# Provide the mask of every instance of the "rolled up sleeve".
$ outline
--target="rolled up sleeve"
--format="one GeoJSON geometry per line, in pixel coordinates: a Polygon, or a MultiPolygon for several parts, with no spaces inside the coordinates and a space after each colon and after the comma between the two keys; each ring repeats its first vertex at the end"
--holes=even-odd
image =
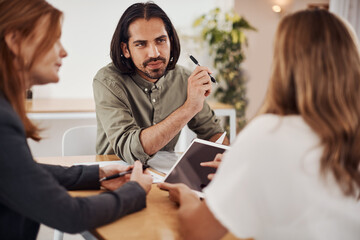
{"type": "Polygon", "coordinates": [[[203,109],[197,114],[195,116],[188,124],[188,127],[196,133],[198,138],[207,140],[217,133],[223,132],[224,131],[220,124],[220,119],[215,116],[214,112],[210,107],[206,101],[204,103],[203,109]]]}

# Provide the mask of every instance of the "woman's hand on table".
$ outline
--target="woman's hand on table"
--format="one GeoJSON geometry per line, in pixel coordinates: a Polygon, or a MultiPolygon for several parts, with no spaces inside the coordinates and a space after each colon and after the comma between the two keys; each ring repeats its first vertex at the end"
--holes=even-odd
{"type": "MultiPolygon", "coordinates": [[[[119,164],[114,164],[110,165],[107,165],[99,168],[99,177],[100,179],[104,177],[110,176],[115,174],[131,170],[134,166],[126,166],[119,164]]],[[[108,190],[112,190],[112,191],[120,187],[124,184],[130,180],[130,178],[131,174],[127,174],[124,176],[113,179],[104,181],[101,182],[101,186],[108,190]]]]}
{"type": "Polygon", "coordinates": [[[190,199],[192,200],[190,201],[199,201],[199,197],[188,187],[184,184],[181,183],[177,184],[173,184],[164,182],[162,183],[158,183],[157,185],[160,189],[165,190],[169,192],[169,199],[172,201],[177,203],[181,205],[181,204],[184,199],[188,199],[184,201],[186,201],[190,199]]]}
{"type": "Polygon", "coordinates": [[[151,187],[153,180],[153,179],[148,169],[147,169],[144,171],[143,172],[142,165],[140,162],[141,161],[135,161],[132,173],[130,179],[131,181],[135,181],[139,183],[140,186],[145,190],[146,194],[148,194],[151,188],[151,187]]]}

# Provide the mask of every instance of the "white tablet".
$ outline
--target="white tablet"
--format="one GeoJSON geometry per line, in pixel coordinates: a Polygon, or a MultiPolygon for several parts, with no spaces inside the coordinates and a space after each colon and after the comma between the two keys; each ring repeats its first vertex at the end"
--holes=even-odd
{"type": "Polygon", "coordinates": [[[200,166],[200,163],[214,160],[215,156],[219,153],[223,153],[231,147],[219,144],[208,141],[199,139],[195,139],[177,161],[166,176],[163,182],[174,183],[183,183],[193,190],[201,197],[203,198],[202,189],[208,185],[210,181],[207,177],[211,173],[215,173],[216,169],[209,167],[204,167],[200,166]]]}

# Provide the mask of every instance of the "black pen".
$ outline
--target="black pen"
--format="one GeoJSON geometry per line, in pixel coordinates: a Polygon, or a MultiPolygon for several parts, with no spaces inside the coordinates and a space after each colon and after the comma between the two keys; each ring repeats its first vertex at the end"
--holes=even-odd
{"type": "MultiPolygon", "coordinates": [[[[128,174],[132,173],[133,169],[123,172],[119,173],[109,176],[101,178],[99,181],[100,182],[107,180],[109,180],[124,176],[127,174],[128,174]]],[[[143,168],[143,171],[148,168],[149,168],[149,165],[144,164],[142,168],[143,168]]]]}
{"type": "MultiPolygon", "coordinates": [[[[196,59],[190,54],[189,55],[190,59],[197,65],[200,66],[200,65],[196,59]]],[[[210,74],[208,74],[210,77],[212,82],[217,84],[217,83],[214,77],[210,74]]]]}

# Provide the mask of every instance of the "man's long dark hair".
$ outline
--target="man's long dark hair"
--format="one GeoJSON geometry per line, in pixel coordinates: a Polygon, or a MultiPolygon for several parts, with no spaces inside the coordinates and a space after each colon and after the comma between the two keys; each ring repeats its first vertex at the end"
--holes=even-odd
{"type": "Polygon", "coordinates": [[[131,58],[125,58],[121,48],[121,43],[124,43],[128,45],[129,37],[129,25],[133,22],[138,19],[144,19],[148,20],[152,18],[158,18],[162,19],[170,41],[171,50],[170,55],[170,60],[166,70],[174,69],[179,57],[180,53],[180,44],[178,36],[176,31],[169,18],[163,10],[157,5],[151,2],[147,2],[145,3],[138,3],[134,4],[127,8],[121,17],[119,21],[115,31],[112,39],[111,44],[110,56],[113,62],[117,69],[123,73],[134,73],[136,68],[131,58]]]}

